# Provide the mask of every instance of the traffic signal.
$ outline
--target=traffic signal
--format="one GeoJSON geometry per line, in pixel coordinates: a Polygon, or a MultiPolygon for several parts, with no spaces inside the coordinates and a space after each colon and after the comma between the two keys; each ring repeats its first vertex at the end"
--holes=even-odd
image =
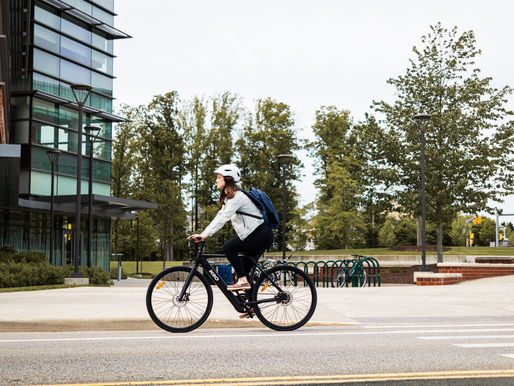
{"type": "Polygon", "coordinates": [[[481,216],[480,214],[477,218],[477,224],[481,224],[481,216]]]}
{"type": "Polygon", "coordinates": [[[503,239],[503,234],[501,233],[499,233],[499,241],[502,241],[503,239]]]}

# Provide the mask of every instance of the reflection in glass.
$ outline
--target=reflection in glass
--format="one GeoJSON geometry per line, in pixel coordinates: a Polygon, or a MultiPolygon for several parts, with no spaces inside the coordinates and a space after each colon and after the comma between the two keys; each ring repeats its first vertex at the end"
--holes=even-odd
{"type": "Polygon", "coordinates": [[[89,44],[91,43],[91,32],[65,19],[62,19],[61,24],[61,31],[79,40],[89,44]]]}
{"type": "Polygon", "coordinates": [[[35,20],[54,28],[58,30],[60,29],[60,21],[61,19],[56,15],[48,11],[37,6],[35,6],[34,9],[34,18],[35,20]]]}
{"type": "Polygon", "coordinates": [[[53,55],[43,51],[36,49],[33,50],[34,60],[34,69],[45,73],[54,76],[59,77],[59,58],[53,55]]]}
{"type": "Polygon", "coordinates": [[[33,76],[33,88],[53,95],[59,96],[59,81],[41,74],[35,73],[34,71],[33,76]]]}
{"type": "Polygon", "coordinates": [[[62,37],[61,42],[61,55],[87,66],[91,66],[91,55],[92,49],[74,41],[65,37],[62,37]]]}
{"type": "Polygon", "coordinates": [[[60,35],[41,26],[34,24],[34,44],[38,46],[46,49],[53,52],[58,53],[60,44],[60,35]]]}

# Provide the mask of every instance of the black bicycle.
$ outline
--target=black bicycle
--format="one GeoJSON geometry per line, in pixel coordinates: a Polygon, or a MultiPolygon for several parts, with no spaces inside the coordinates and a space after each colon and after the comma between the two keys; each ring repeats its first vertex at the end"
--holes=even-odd
{"type": "MultiPolygon", "coordinates": [[[[313,315],[317,302],[317,295],[314,283],[306,273],[296,267],[285,265],[277,265],[269,269],[264,269],[257,263],[250,273],[249,278],[252,288],[247,291],[229,291],[226,284],[206,258],[225,256],[216,254],[203,254],[205,241],[201,241],[199,249],[195,254],[190,240],[192,267],[171,267],[158,274],[151,282],[147,290],[146,304],[150,317],[159,327],[171,332],[186,332],[199,328],[207,319],[213,307],[213,293],[208,280],[216,284],[237,311],[243,313],[255,314],[264,325],[274,330],[289,331],[303,326],[313,315]],[[198,270],[203,267],[203,274],[198,270]]],[[[248,257],[257,262],[260,255],[256,258],[248,257]]]]}

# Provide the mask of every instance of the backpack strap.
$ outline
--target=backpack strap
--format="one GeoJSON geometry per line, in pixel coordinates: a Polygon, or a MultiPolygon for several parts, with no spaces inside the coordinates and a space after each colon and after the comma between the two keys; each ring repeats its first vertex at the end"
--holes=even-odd
{"type": "Polygon", "coordinates": [[[257,219],[263,219],[263,217],[255,215],[250,214],[245,212],[237,211],[235,212],[238,214],[249,216],[257,219]]]}

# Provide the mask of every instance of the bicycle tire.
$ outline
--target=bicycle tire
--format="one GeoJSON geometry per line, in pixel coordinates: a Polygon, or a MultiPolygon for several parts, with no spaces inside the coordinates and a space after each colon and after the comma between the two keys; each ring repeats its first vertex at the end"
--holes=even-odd
{"type": "Polygon", "coordinates": [[[278,265],[265,271],[271,279],[277,276],[281,277],[279,285],[283,292],[279,292],[269,281],[264,274],[260,276],[255,284],[252,291],[252,301],[258,302],[267,299],[274,298],[274,302],[256,303],[253,307],[256,315],[261,322],[266,326],[272,329],[280,331],[292,331],[302,326],[309,321],[315,310],[317,302],[317,294],[315,286],[313,282],[305,272],[295,267],[283,265],[278,265]],[[291,285],[291,278],[294,278],[296,286],[291,285]]]}
{"type": "Polygon", "coordinates": [[[333,267],[332,270],[331,281],[332,287],[340,288],[344,286],[346,281],[346,272],[344,267],[333,267]]]}
{"type": "Polygon", "coordinates": [[[191,271],[191,268],[185,267],[171,267],[158,274],[151,282],[147,290],[146,299],[146,304],[148,312],[152,320],[162,329],[172,332],[186,332],[194,330],[203,324],[208,317],[212,309],[213,303],[213,295],[212,290],[205,277],[198,272],[195,272],[187,292],[185,300],[179,302],[177,298],[183,288],[183,284],[191,271]]]}

